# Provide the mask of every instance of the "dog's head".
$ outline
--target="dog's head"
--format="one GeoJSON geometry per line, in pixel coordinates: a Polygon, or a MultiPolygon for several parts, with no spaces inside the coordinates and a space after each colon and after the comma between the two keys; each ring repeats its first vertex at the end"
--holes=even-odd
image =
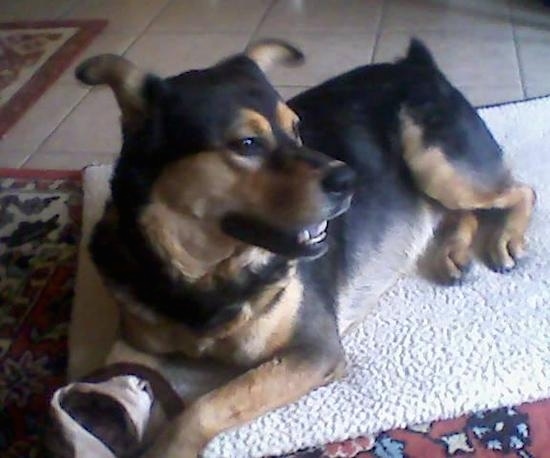
{"type": "Polygon", "coordinates": [[[82,63],[77,70],[77,77],[88,85],[107,84],[112,88],[121,109],[124,141],[120,160],[113,179],[113,196],[117,205],[132,208],[143,216],[152,205],[164,208],[164,213],[149,213],[149,224],[160,224],[158,220],[170,215],[160,232],[171,230],[186,232],[200,230],[201,243],[213,246],[223,236],[288,257],[316,257],[326,252],[325,232],[328,220],[344,212],[350,204],[354,175],[347,166],[303,145],[299,137],[299,118],[284,102],[266,78],[264,71],[273,63],[296,64],[304,60],[301,52],[286,43],[269,39],[252,45],[243,53],[227,59],[207,69],[189,71],[167,79],[144,73],[124,58],[111,55],[96,56],[82,63]],[[188,222],[179,229],[166,229],[170,218],[188,222]]]}

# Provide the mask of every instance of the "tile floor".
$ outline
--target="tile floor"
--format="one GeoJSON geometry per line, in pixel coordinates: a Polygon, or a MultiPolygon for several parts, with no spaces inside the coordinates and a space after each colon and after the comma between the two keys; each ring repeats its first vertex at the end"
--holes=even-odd
{"type": "MultiPolygon", "coordinates": [[[[541,0],[0,0],[0,21],[35,19],[78,18],[108,18],[109,26],[80,57],[106,52],[123,53],[144,68],[166,75],[194,67],[206,66],[231,53],[240,51],[253,39],[267,36],[287,38],[302,47],[308,60],[303,67],[296,69],[275,69],[270,77],[282,94],[287,97],[330,76],[360,64],[390,60],[402,54],[411,34],[420,37],[430,46],[441,67],[474,104],[482,105],[550,94],[550,8],[541,7],[541,0]]],[[[91,162],[112,162],[119,146],[118,112],[110,92],[104,89],[89,89],[78,84],[72,77],[73,67],[66,72],[7,134],[0,142],[0,166],[43,168],[79,168],[91,162]]]]}

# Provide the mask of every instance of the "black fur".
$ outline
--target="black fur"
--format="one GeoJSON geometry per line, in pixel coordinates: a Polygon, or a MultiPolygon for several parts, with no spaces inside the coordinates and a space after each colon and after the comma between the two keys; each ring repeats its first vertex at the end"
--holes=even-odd
{"type": "MultiPolygon", "coordinates": [[[[299,269],[306,290],[301,311],[305,325],[298,327],[297,338],[306,331],[316,333],[334,325],[333,316],[342,282],[369,257],[376,255],[390,225],[414,213],[425,198],[418,190],[403,158],[399,114],[404,107],[427,132],[424,140],[427,145],[442,145],[450,160],[485,183],[497,185],[506,179],[500,150],[473,108],[437,68],[428,50],[419,41],[413,41],[406,57],[393,64],[368,65],[349,72],[301,94],[288,103],[301,117],[300,133],[306,146],[347,163],[357,174],[359,183],[350,210],[329,224],[330,251],[326,255],[311,263],[301,262],[299,269]]],[[[120,218],[118,225],[98,224],[90,248],[101,273],[112,283],[121,286],[147,306],[196,330],[206,330],[232,318],[239,312],[242,302],[285,274],[288,268],[288,260],[278,255],[258,273],[246,269],[235,281],[222,282],[212,291],[199,290],[171,276],[163,262],[148,245],[136,224],[139,212],[148,201],[152,185],[164,167],[180,157],[217,146],[221,140],[221,132],[234,118],[238,109],[247,106],[273,117],[277,98],[259,68],[248,57],[240,56],[227,60],[209,70],[188,72],[164,81],[151,77],[146,84],[145,92],[151,111],[139,132],[125,132],[123,150],[112,181],[113,201],[120,218]]]]}
{"type": "Polygon", "coordinates": [[[275,256],[259,270],[243,269],[236,278],[227,281],[218,281],[215,288],[206,290],[193,287],[170,273],[169,268],[152,249],[137,226],[131,227],[118,226],[102,220],[95,228],[90,245],[93,260],[109,283],[162,315],[185,324],[197,332],[206,332],[236,317],[247,299],[261,291],[267,285],[280,280],[288,271],[288,260],[279,256],[275,256]]]}
{"type": "Polygon", "coordinates": [[[125,129],[123,133],[123,147],[112,178],[112,202],[118,215],[116,227],[104,221],[97,225],[90,244],[93,259],[103,276],[114,286],[121,288],[143,303],[166,316],[181,322],[198,332],[204,332],[234,318],[239,312],[245,300],[260,291],[267,285],[280,280],[288,271],[288,259],[276,255],[260,271],[244,270],[234,281],[220,282],[214,290],[197,289],[170,274],[166,265],[151,247],[139,228],[138,219],[141,211],[148,202],[153,184],[163,169],[173,162],[187,155],[219,147],[223,140],[222,136],[229,124],[233,122],[241,108],[247,107],[265,114],[273,122],[278,96],[256,64],[246,56],[238,56],[226,60],[207,70],[195,70],[164,80],[151,76],[147,78],[143,91],[148,107],[148,113],[139,129],[125,129]]]}
{"type": "MultiPolygon", "coordinates": [[[[329,252],[313,263],[300,263],[300,272],[306,284],[316,286],[310,299],[313,304],[325,303],[325,308],[335,310],[338,306],[338,296],[349,278],[374,256],[380,256],[379,248],[390,227],[400,221],[405,224],[415,216],[419,205],[427,199],[416,186],[410,171],[403,158],[403,146],[401,142],[399,113],[404,108],[424,128],[424,144],[441,146],[450,162],[487,188],[499,188],[506,184],[509,176],[502,159],[501,150],[471,104],[449,82],[437,67],[429,51],[421,42],[413,39],[406,57],[394,63],[363,66],[330,80],[291,99],[288,104],[301,117],[300,134],[306,145],[345,162],[352,167],[359,177],[352,204],[347,212],[329,225],[329,252]]],[[[304,301],[305,309],[310,303],[304,301]]]]}

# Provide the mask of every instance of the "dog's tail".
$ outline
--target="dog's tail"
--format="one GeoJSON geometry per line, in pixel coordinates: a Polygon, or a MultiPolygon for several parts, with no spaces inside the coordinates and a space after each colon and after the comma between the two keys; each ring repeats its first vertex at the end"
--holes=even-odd
{"type": "Polygon", "coordinates": [[[423,42],[416,38],[412,38],[410,42],[406,57],[403,61],[410,64],[436,69],[437,66],[433,57],[429,50],[423,42]]]}

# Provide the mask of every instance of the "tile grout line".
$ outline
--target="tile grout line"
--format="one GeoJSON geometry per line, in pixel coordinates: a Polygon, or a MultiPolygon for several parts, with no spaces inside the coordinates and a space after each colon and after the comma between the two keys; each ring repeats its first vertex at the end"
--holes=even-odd
{"type": "Polygon", "coordinates": [[[378,47],[382,32],[387,3],[390,0],[384,0],[381,6],[380,15],[376,25],[376,30],[373,47],[370,59],[370,64],[374,63],[374,60],[376,55],[376,51],[378,47]]]}
{"type": "Polygon", "coordinates": [[[525,83],[525,76],[522,65],[522,61],[519,50],[519,46],[517,34],[516,27],[513,17],[511,17],[511,22],[513,39],[515,55],[517,64],[519,81],[523,99],[527,98],[525,83]]]}
{"type": "MultiPolygon", "coordinates": [[[[48,133],[44,139],[40,141],[34,149],[29,153],[25,157],[22,161],[18,163],[17,168],[21,168],[25,166],[40,148],[50,137],[58,128],[64,121],[74,110],[86,96],[89,92],[88,88],[76,102],[61,119],[57,125],[48,133]]],[[[55,20],[63,20],[77,5],[77,1],[73,0],[66,7],[61,9],[55,17],[55,20]]],[[[53,83],[64,84],[60,82],[61,76],[53,83]]],[[[51,89],[52,85],[48,90],[51,89]]]]}
{"type": "MultiPolygon", "coordinates": [[[[24,167],[40,149],[58,130],[65,121],[77,108],[90,93],[92,89],[90,86],[86,91],[77,101],[74,105],[65,115],[55,127],[20,164],[18,168],[24,167]]],[[[166,2],[145,26],[141,33],[138,33],[135,38],[131,40],[128,44],[119,54],[124,55],[129,49],[132,46],[144,35],[146,31],[151,25],[174,0],[167,0],[166,2]]],[[[73,8],[69,8],[64,14],[68,14],[73,8]]]]}
{"type": "Polygon", "coordinates": [[[131,46],[139,39],[143,37],[150,29],[153,23],[154,22],[162,15],[167,8],[175,2],[175,0],[167,0],[166,2],[151,19],[146,25],[139,36],[136,37],[125,51],[126,52],[129,48],[131,46]]]}
{"type": "Polygon", "coordinates": [[[20,168],[25,166],[30,160],[47,141],[60,127],[64,122],[76,109],[81,103],[87,95],[91,92],[91,88],[87,88],[83,94],[61,119],[59,122],[51,131],[37,146],[25,159],[20,165],[20,168]]]}
{"type": "Polygon", "coordinates": [[[270,14],[278,0],[271,0],[271,2],[269,3],[255,28],[253,29],[247,42],[246,47],[248,47],[254,39],[256,34],[257,34],[261,27],[265,22],[269,14],[270,14]]]}

